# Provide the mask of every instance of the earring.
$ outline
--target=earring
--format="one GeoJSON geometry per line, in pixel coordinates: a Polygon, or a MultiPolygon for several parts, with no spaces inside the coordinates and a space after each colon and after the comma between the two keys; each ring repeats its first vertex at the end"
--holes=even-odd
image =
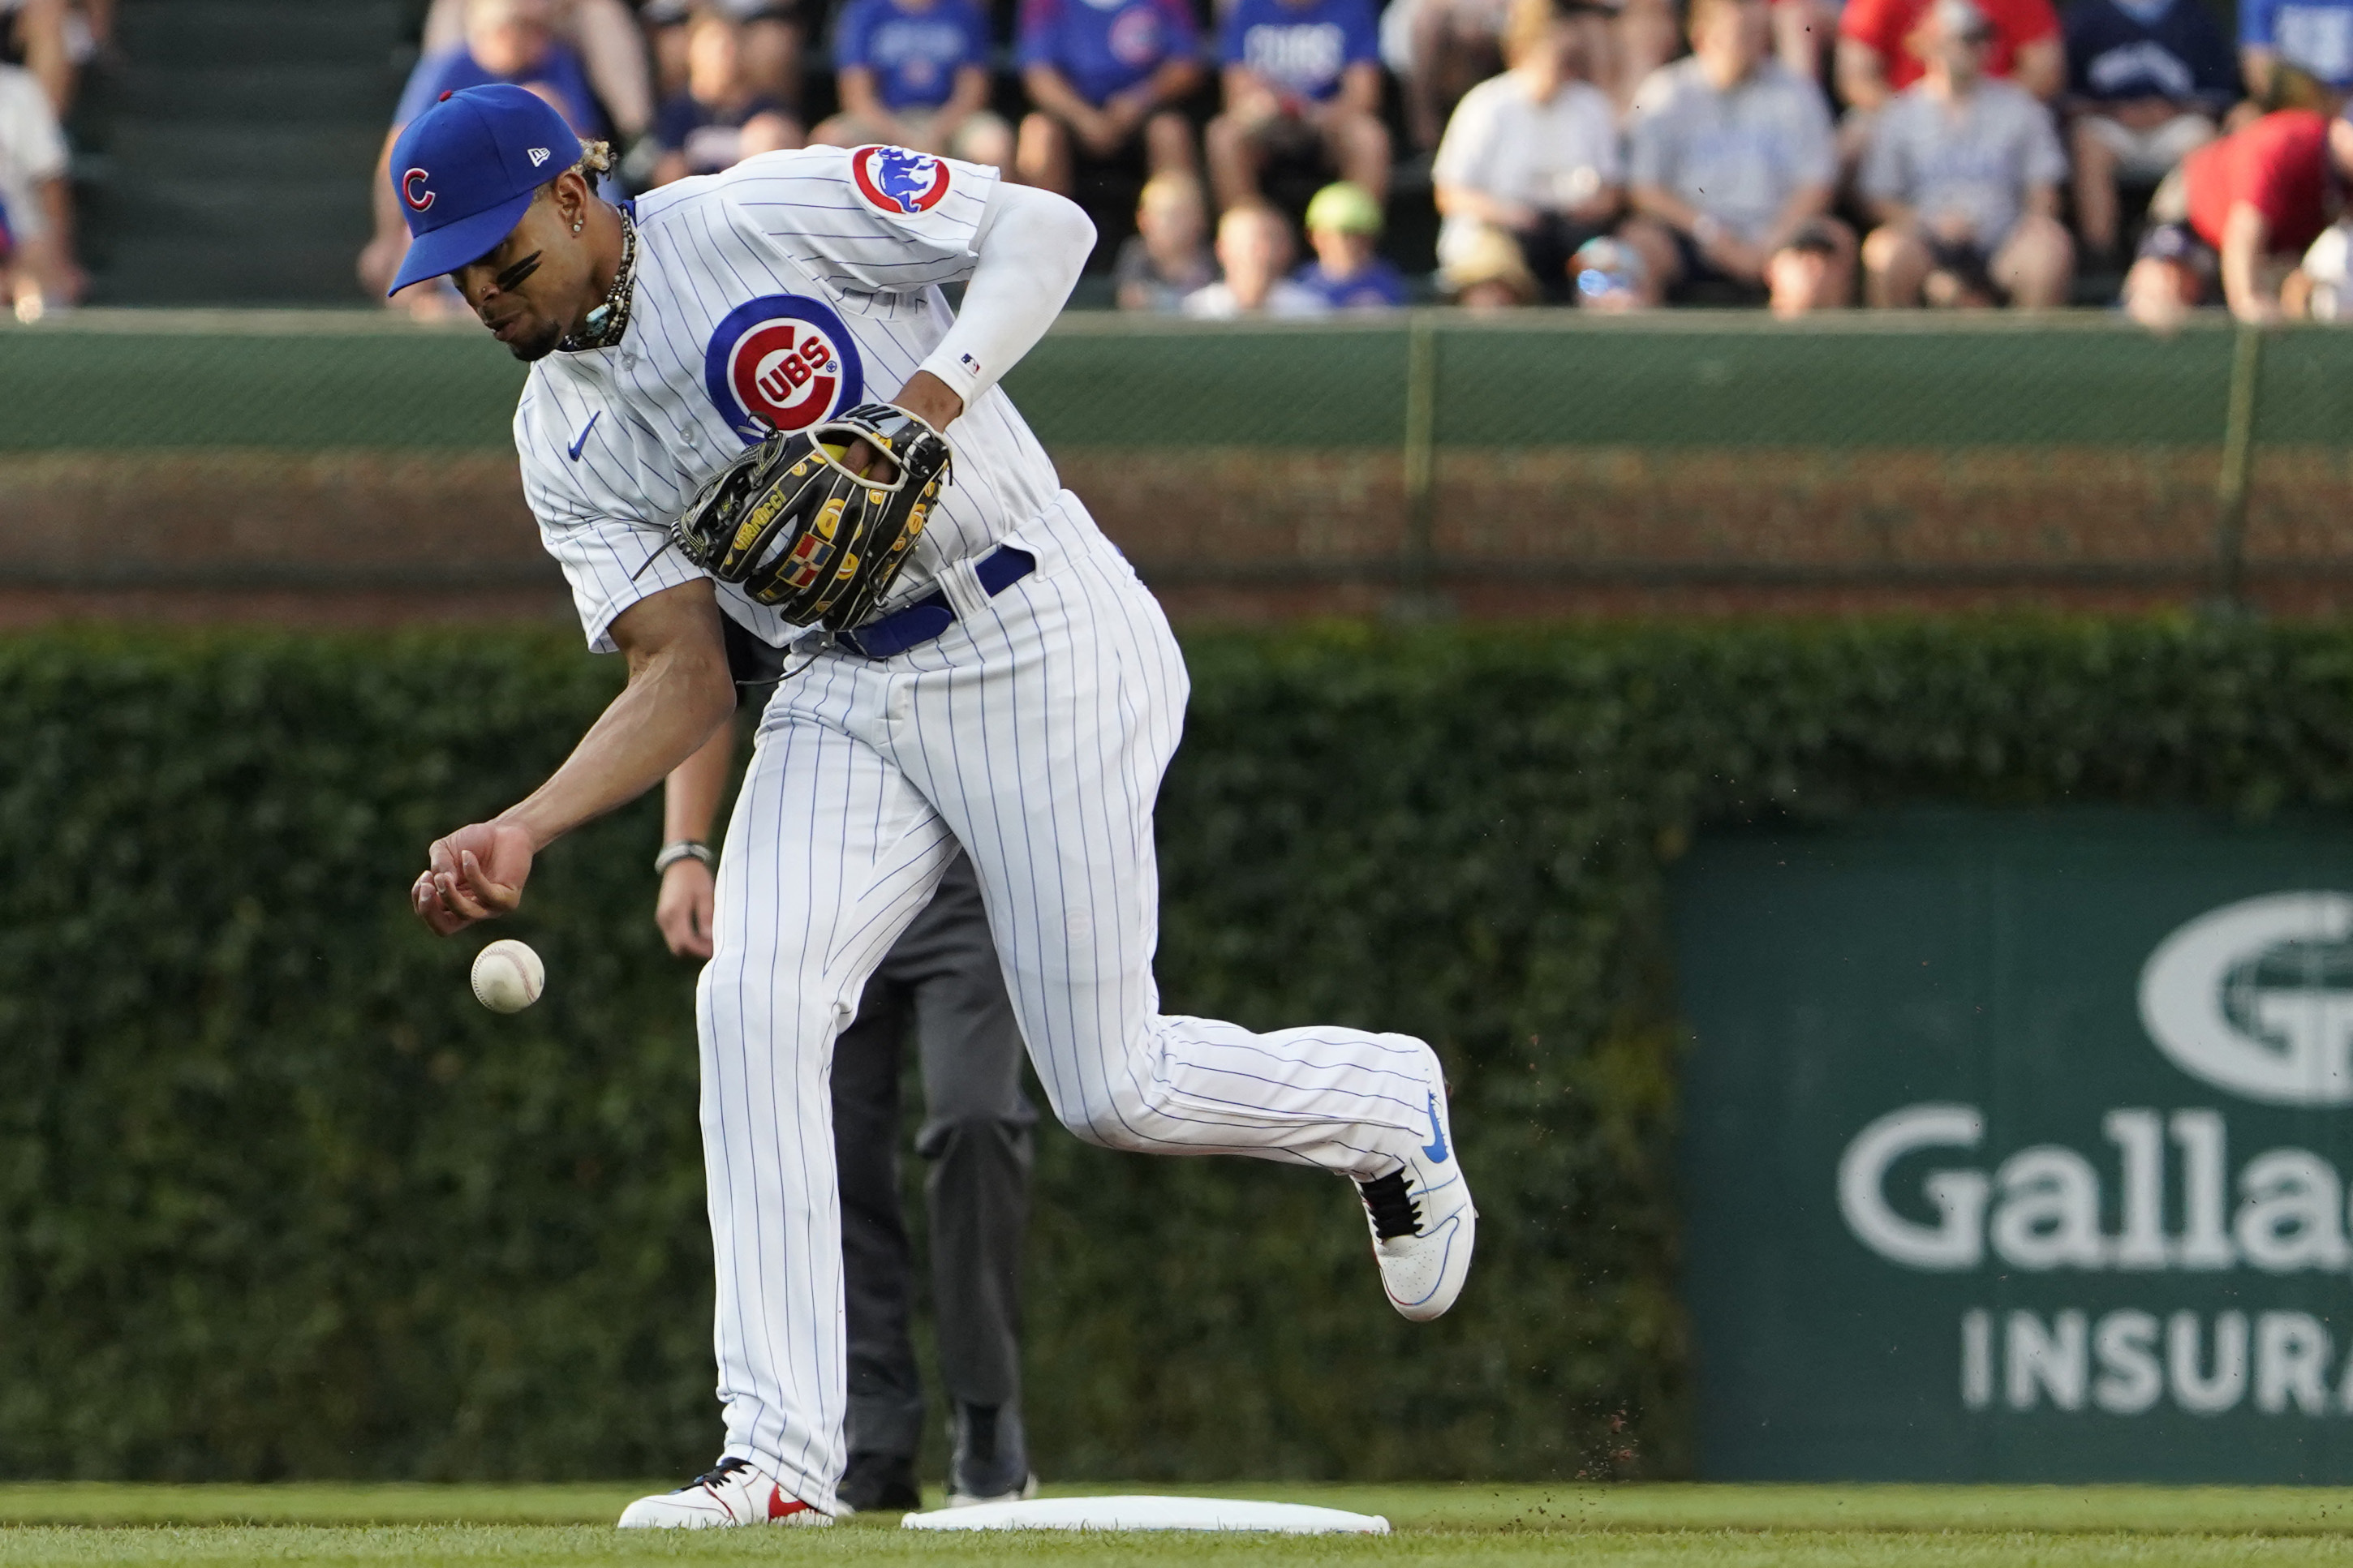
{"type": "Polygon", "coordinates": [[[581,233],[583,228],[583,220],[576,220],[572,226],[572,231],[575,236],[581,233]]]}

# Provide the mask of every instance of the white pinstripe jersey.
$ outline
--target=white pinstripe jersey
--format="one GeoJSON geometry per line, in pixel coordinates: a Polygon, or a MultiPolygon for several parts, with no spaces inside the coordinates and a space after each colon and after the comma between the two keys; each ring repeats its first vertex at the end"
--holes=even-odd
{"type": "MultiPolygon", "coordinates": [[[[514,421],[524,489],[547,549],[564,569],[592,648],[611,651],[610,622],[637,600],[704,574],[666,544],[667,530],[699,485],[770,426],[796,430],[860,403],[890,400],[939,342],[954,318],[937,286],[971,276],[974,236],[997,177],[991,168],[882,149],[815,148],[756,156],[721,174],[682,180],[640,198],[631,316],[622,342],[609,350],[553,353],[533,363],[514,421]]],[[[950,429],[954,477],[891,597],[896,603],[920,592],[944,565],[981,552],[1044,509],[1060,487],[1051,463],[1002,390],[990,384],[950,429]]],[[[721,607],[753,632],[781,647],[795,632],[779,616],[723,584],[721,607]]]]}

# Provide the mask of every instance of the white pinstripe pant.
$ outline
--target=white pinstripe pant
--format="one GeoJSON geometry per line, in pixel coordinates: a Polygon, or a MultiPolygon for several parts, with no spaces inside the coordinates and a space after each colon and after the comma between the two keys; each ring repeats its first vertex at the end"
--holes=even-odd
{"type": "Polygon", "coordinates": [[[1221,1022],[1161,1015],[1151,968],[1158,921],[1152,804],[1178,738],[1188,681],[1161,609],[1068,492],[1008,542],[1035,555],[1039,570],[989,599],[964,563],[943,581],[959,618],[943,637],[884,662],[832,653],[782,686],[770,704],[728,832],[718,880],[717,952],[701,978],[702,1114],[717,1279],[716,1348],[730,1454],[765,1465],[808,1501],[829,1507],[841,1466],[846,1384],[839,1215],[828,1084],[833,1038],[853,1015],[864,983],[930,896],[960,841],[972,856],[1023,1036],[1056,1116],[1081,1137],[1109,1148],[1177,1154],[1237,1153],[1312,1165],[1361,1180],[1388,1173],[1428,1134],[1426,1057],[1408,1037],[1312,1026],[1261,1036],[1221,1022]]]}

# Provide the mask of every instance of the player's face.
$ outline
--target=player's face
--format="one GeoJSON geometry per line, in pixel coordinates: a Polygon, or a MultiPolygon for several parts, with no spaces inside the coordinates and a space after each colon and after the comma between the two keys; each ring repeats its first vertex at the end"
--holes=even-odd
{"type": "Polygon", "coordinates": [[[574,229],[589,199],[585,183],[575,174],[567,174],[531,206],[500,247],[453,274],[453,281],[480,318],[520,361],[535,361],[553,352],[565,334],[576,329],[602,295],[592,279],[591,247],[574,229]]]}

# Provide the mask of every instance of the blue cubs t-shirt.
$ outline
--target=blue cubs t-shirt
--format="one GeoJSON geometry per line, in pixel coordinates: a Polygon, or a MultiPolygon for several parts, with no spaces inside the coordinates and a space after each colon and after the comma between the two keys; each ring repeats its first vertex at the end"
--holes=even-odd
{"type": "Polygon", "coordinates": [[[1320,261],[1310,261],[1294,270],[1292,280],[1321,296],[1335,310],[1399,308],[1409,303],[1409,289],[1401,272],[1385,258],[1375,257],[1364,269],[1346,279],[1337,279],[1327,273],[1320,261]]]}
{"type": "Polygon", "coordinates": [[[1046,65],[1055,68],[1088,102],[1100,107],[1112,97],[1145,80],[1167,61],[1196,56],[1199,47],[1198,30],[1187,0],[1026,0],[1021,10],[1017,55],[1020,68],[1046,65]]]}
{"type": "Polygon", "coordinates": [[[683,156],[689,174],[713,174],[732,167],[742,159],[742,129],[752,120],[765,113],[785,114],[784,106],[770,99],[756,95],[733,109],[721,109],[704,103],[682,92],[665,101],[658,111],[652,130],[653,139],[662,147],[683,156]]]}
{"type": "Polygon", "coordinates": [[[1277,86],[1307,100],[1326,100],[1336,93],[1347,65],[1378,59],[1377,25],[1370,0],[1309,0],[1303,5],[1286,0],[1237,0],[1224,25],[1222,58],[1228,65],[1243,65],[1277,86]]]}
{"type": "Polygon", "coordinates": [[[952,95],[957,68],[966,65],[987,67],[991,49],[987,20],[974,0],[938,0],[920,7],[894,0],[851,0],[839,16],[834,47],[836,68],[863,67],[875,72],[881,100],[890,110],[936,109],[952,95]]]}
{"type": "Polygon", "coordinates": [[[2340,89],[2353,88],[2353,0],[2242,0],[2239,15],[2241,44],[2272,49],[2283,61],[2302,68],[2329,87],[2340,89]]]}
{"type": "Polygon", "coordinates": [[[393,123],[405,126],[438,100],[444,93],[500,83],[544,89],[554,95],[565,120],[576,134],[590,138],[603,136],[607,126],[578,56],[567,46],[554,41],[538,65],[512,76],[494,75],[484,68],[462,45],[422,58],[412,70],[396,108],[393,123]]]}

